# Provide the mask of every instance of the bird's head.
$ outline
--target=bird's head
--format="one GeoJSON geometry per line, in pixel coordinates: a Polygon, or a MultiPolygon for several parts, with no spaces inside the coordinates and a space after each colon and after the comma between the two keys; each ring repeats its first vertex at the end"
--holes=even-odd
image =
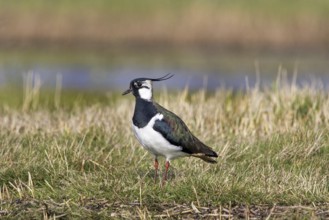
{"type": "Polygon", "coordinates": [[[141,98],[148,101],[152,99],[152,82],[155,81],[161,81],[166,80],[174,76],[173,74],[168,74],[164,76],[159,78],[138,78],[131,81],[129,89],[125,91],[122,95],[125,95],[131,92],[132,92],[135,97],[137,98],[141,98]]]}

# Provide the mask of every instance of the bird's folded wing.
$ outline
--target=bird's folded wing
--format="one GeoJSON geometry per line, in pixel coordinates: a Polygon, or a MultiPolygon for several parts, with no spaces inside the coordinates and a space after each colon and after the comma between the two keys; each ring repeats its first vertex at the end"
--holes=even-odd
{"type": "Polygon", "coordinates": [[[200,153],[209,156],[213,156],[214,152],[210,148],[204,144],[192,134],[184,122],[177,116],[173,113],[165,109],[159,105],[156,105],[157,110],[164,116],[161,120],[156,120],[153,128],[157,131],[173,145],[182,147],[182,151],[191,154],[200,153]]]}

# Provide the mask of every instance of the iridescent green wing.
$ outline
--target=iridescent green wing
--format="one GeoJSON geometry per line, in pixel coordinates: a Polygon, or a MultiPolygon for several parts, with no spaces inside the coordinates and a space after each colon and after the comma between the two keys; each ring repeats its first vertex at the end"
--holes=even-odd
{"type": "Polygon", "coordinates": [[[203,154],[207,156],[212,156],[216,157],[217,154],[195,137],[191,132],[186,125],[178,116],[171,112],[167,110],[155,102],[154,104],[158,112],[164,116],[162,120],[156,120],[153,128],[157,131],[173,145],[182,147],[182,151],[191,154],[203,154]]]}

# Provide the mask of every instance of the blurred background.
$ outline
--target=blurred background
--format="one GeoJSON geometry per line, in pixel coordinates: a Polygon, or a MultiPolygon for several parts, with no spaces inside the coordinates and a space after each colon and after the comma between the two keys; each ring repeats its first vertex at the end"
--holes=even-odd
{"type": "Polygon", "coordinates": [[[212,90],[221,87],[242,90],[259,82],[264,86],[273,83],[280,72],[289,81],[296,79],[299,85],[317,80],[327,88],[329,84],[329,1],[325,0],[269,0],[265,1],[259,0],[222,0],[218,1],[208,0],[199,1],[173,0],[160,1],[148,0],[133,1],[121,0],[82,0],[76,1],[62,0],[52,1],[48,0],[10,1],[0,0],[0,87],[22,86],[25,80],[37,80],[43,89],[52,89],[60,84],[61,89],[82,90],[124,90],[131,79],[142,76],[159,77],[167,73],[175,73],[175,79],[165,83],[169,89],[181,89],[187,85],[192,89],[206,88],[212,90]]]}

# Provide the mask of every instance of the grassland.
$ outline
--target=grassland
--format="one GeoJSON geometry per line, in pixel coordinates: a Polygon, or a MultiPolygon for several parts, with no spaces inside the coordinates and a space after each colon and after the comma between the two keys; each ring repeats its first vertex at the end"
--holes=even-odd
{"type": "Polygon", "coordinates": [[[3,89],[0,93],[0,217],[5,218],[63,218],[139,218],[143,219],[156,218],[220,218],[224,219],[242,217],[269,218],[324,218],[329,217],[329,142],[328,138],[329,118],[329,96],[317,86],[298,87],[279,81],[272,88],[250,89],[245,92],[235,92],[220,89],[210,94],[204,91],[190,92],[186,89],[180,92],[159,91],[155,98],[159,103],[175,112],[183,118],[194,133],[202,140],[217,151],[220,156],[216,165],[208,164],[193,158],[173,160],[168,183],[163,188],[159,182],[154,185],[153,174],[152,157],[141,148],[130,130],[130,122],[135,100],[131,97],[122,97],[114,92],[93,94],[60,91],[54,92],[40,91],[38,87],[28,86],[22,91],[3,89]]]}
{"type": "Polygon", "coordinates": [[[77,2],[62,0],[54,2],[48,1],[32,0],[27,2],[11,1],[1,1],[0,12],[1,16],[0,41],[3,48],[23,47],[42,48],[47,47],[64,48],[68,47],[97,48],[103,49],[116,47],[123,48],[155,47],[188,48],[192,47],[209,49],[226,47],[238,49],[269,49],[273,50],[314,49],[327,51],[329,30],[327,24],[329,8],[328,0],[317,0],[316,3],[304,0],[293,0],[288,2],[283,0],[261,1],[257,0],[245,1],[213,1],[209,0],[201,1],[167,1],[163,2],[144,0],[136,2],[112,0],[81,1],[77,2]]]}

